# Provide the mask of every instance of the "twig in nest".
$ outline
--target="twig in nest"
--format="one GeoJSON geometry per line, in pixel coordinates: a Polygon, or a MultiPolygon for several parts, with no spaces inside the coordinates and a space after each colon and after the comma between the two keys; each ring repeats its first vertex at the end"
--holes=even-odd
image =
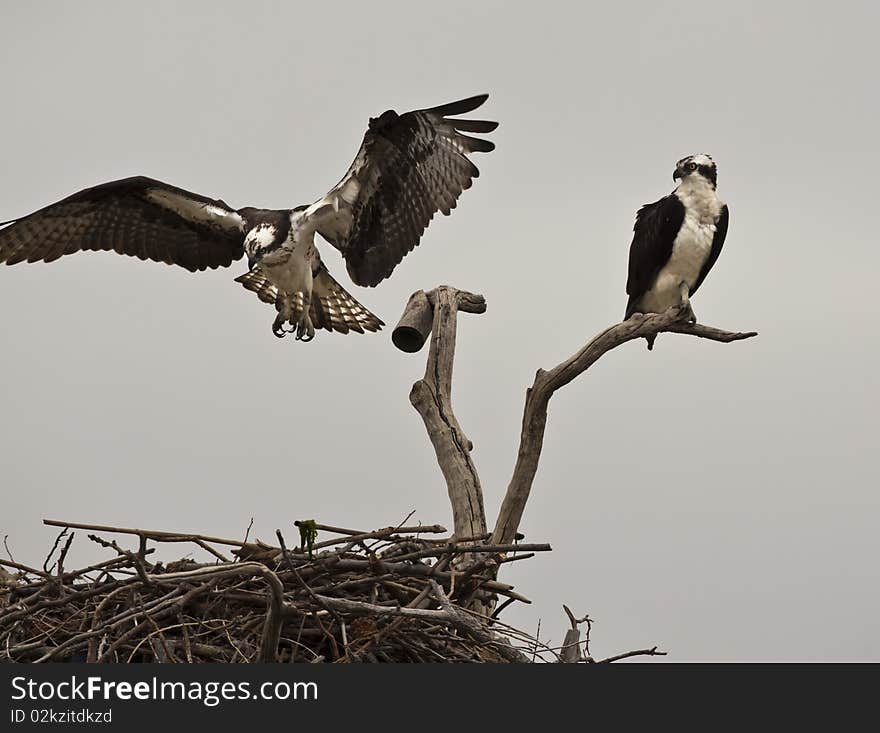
{"type": "MultiPolygon", "coordinates": [[[[319,549],[345,543],[350,543],[370,539],[393,539],[397,534],[424,533],[442,534],[448,530],[440,525],[429,525],[389,527],[369,532],[346,530],[339,528],[332,528],[316,523],[315,528],[321,531],[331,531],[348,536],[340,538],[334,538],[315,543],[313,549],[319,549]]],[[[301,522],[297,521],[294,526],[299,527],[301,522]]]]}
{"type": "Polygon", "coordinates": [[[175,542],[192,542],[197,539],[207,542],[240,547],[244,547],[245,543],[239,541],[198,534],[169,532],[163,531],[126,528],[103,525],[85,524],[48,519],[44,519],[43,523],[49,526],[56,526],[95,531],[143,536],[154,541],[175,542]]]}
{"type": "Polygon", "coordinates": [[[61,539],[67,535],[69,531],[69,528],[65,527],[56,537],[51,549],[45,559],[43,565],[43,569],[47,574],[51,574],[55,566],[55,563],[49,568],[49,562],[57,549],[58,549],[61,539]]]}
{"type": "Polygon", "coordinates": [[[104,547],[113,549],[121,556],[128,558],[132,563],[140,579],[144,584],[149,585],[150,581],[148,577],[145,562],[139,555],[131,552],[122,548],[114,541],[107,541],[93,534],[87,535],[90,540],[104,547]]]}
{"type": "Polygon", "coordinates": [[[7,542],[9,534],[5,534],[3,540],[3,544],[6,552],[8,556],[11,561],[15,562],[14,556],[12,554],[7,542]]]}
{"type": "Polygon", "coordinates": [[[247,541],[255,519],[251,516],[243,541],[242,545],[247,545],[247,541]]]}
{"type": "Polygon", "coordinates": [[[193,540],[195,544],[204,549],[216,558],[223,562],[231,562],[231,560],[220,552],[214,548],[209,545],[206,541],[199,539],[193,540]]]}
{"type": "Polygon", "coordinates": [[[597,663],[609,663],[636,656],[664,656],[668,653],[662,651],[658,651],[658,648],[655,646],[649,649],[644,649],[631,651],[615,655],[598,661],[597,663]]]}

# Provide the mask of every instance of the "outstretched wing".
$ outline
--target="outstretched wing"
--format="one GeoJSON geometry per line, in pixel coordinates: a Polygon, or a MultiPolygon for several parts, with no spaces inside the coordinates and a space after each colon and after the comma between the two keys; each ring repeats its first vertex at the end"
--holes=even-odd
{"type": "Polygon", "coordinates": [[[684,219],[685,212],[683,204],[677,196],[671,194],[653,203],[642,206],[637,213],[634,228],[634,234],[629,253],[629,267],[626,291],[629,296],[625,319],[631,317],[638,306],[638,301],[652,285],[658,273],[670,258],[674,242],[684,219]]]}
{"type": "Polygon", "coordinates": [[[222,201],[212,199],[145,177],[132,177],[86,189],[0,228],[0,261],[10,265],[22,262],[50,261],[81,250],[112,250],[122,254],[181,266],[191,271],[227,266],[243,256],[245,225],[241,216],[222,201]]]}
{"type": "Polygon", "coordinates": [[[716,229],[711,249],[708,257],[690,293],[692,295],[697,291],[707,275],[714,265],[720,254],[726,237],[728,228],[729,212],[726,203],[721,210],[719,218],[716,224],[716,229]]]}
{"type": "MultiPolygon", "coordinates": [[[[333,278],[322,264],[313,282],[312,298],[309,315],[315,328],[346,333],[353,331],[360,333],[380,330],[385,324],[356,300],[333,278]]],[[[281,305],[277,288],[257,268],[235,279],[247,289],[256,293],[261,300],[276,306],[276,310],[280,310],[281,305]]],[[[303,306],[302,294],[298,293],[294,297],[294,322],[301,313],[303,306]]]]}
{"type": "Polygon", "coordinates": [[[491,141],[462,134],[466,132],[487,133],[498,127],[496,122],[476,120],[447,119],[447,116],[467,113],[482,105],[489,95],[480,95],[433,108],[409,112],[402,115],[390,110],[371,120],[357,156],[343,179],[324,197],[308,208],[306,217],[320,234],[340,250],[346,261],[349,274],[356,284],[373,287],[390,275],[398,263],[418,244],[422,234],[437,210],[448,216],[463,192],[480,173],[467,156],[472,152],[491,152],[495,146],[491,141]]]}

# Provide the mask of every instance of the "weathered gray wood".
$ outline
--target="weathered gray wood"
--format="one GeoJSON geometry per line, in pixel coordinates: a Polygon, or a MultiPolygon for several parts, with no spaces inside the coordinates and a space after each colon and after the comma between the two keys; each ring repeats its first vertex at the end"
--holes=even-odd
{"type": "Polygon", "coordinates": [[[532,386],[526,392],[520,444],[514,471],[501,507],[490,542],[500,544],[509,543],[513,540],[520,523],[535,477],[542,450],[549,400],[555,392],[582,374],[605,353],[628,341],[663,332],[683,333],[721,342],[728,342],[755,337],[755,332],[742,333],[725,331],[700,324],[687,324],[682,322],[685,310],[683,306],[675,306],[660,314],[638,314],[623,322],[607,328],[571,357],[548,371],[539,368],[532,386]]]}
{"type": "Polygon", "coordinates": [[[580,638],[580,631],[576,628],[571,628],[566,631],[560,652],[560,661],[564,663],[576,663],[581,661],[580,646],[579,648],[580,638]]]}
{"type": "Polygon", "coordinates": [[[392,341],[397,348],[408,353],[414,353],[419,351],[430,336],[433,323],[433,310],[425,291],[419,290],[412,294],[397,325],[392,333],[392,341]]]}
{"type": "MultiPolygon", "coordinates": [[[[441,286],[425,295],[432,308],[431,343],[424,377],[413,385],[410,395],[410,401],[421,416],[437,456],[437,460],[445,479],[453,513],[454,530],[456,537],[470,537],[484,534],[487,530],[482,491],[478,474],[470,455],[473,445],[464,433],[453,412],[451,398],[452,379],[458,310],[479,314],[486,311],[485,299],[481,296],[469,293],[447,286],[441,286]]],[[[420,301],[414,294],[407,306],[409,311],[414,298],[420,301]]]]}
{"type": "Polygon", "coordinates": [[[563,608],[570,622],[570,628],[566,630],[565,636],[563,642],[559,655],[559,661],[563,663],[577,663],[584,660],[584,655],[581,649],[580,634],[579,624],[586,623],[588,631],[585,641],[589,645],[589,630],[591,622],[588,615],[580,619],[576,618],[567,605],[563,604],[563,608]]]}

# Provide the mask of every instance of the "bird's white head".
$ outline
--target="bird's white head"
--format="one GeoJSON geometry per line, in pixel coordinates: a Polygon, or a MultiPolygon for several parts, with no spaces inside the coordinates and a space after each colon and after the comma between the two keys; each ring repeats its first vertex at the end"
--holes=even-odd
{"type": "Polygon", "coordinates": [[[673,174],[673,180],[683,179],[682,181],[691,176],[699,176],[706,180],[714,190],[717,184],[717,167],[712,157],[707,154],[695,154],[683,158],[677,162],[675,170],[673,174]]]}
{"type": "Polygon", "coordinates": [[[254,227],[247,233],[244,243],[244,250],[248,260],[249,269],[252,270],[258,265],[266,253],[277,247],[278,243],[278,228],[269,223],[261,223],[254,227]]]}

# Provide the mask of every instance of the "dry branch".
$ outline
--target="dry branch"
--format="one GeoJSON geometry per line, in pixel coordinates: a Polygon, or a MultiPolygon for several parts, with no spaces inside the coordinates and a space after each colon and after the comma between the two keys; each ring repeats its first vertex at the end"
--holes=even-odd
{"type": "Polygon", "coordinates": [[[457,538],[481,535],[487,531],[482,491],[476,468],[470,456],[473,445],[464,433],[452,410],[451,392],[458,311],[482,314],[486,309],[485,299],[481,296],[469,293],[446,286],[441,286],[428,293],[417,293],[412,296],[403,317],[408,324],[428,322],[427,312],[431,310],[431,343],[424,377],[413,385],[409,399],[422,418],[445,479],[453,513],[454,531],[457,538]]]}
{"type": "Polygon", "coordinates": [[[651,336],[661,332],[682,333],[725,343],[750,338],[758,334],[754,332],[741,333],[725,331],[700,324],[689,324],[681,322],[686,310],[677,305],[660,314],[638,314],[623,322],[607,328],[571,357],[548,371],[539,368],[532,386],[527,390],[521,432],[520,444],[515,467],[496,522],[491,542],[500,544],[512,541],[520,524],[536,473],[542,450],[549,401],[555,392],[582,374],[605,353],[631,340],[651,336]]]}
{"type": "Polygon", "coordinates": [[[65,527],[103,532],[135,535],[143,538],[165,542],[192,542],[199,541],[241,547],[249,546],[241,541],[196,534],[182,533],[154,530],[138,529],[101,525],[76,523],[50,519],[43,519],[43,525],[65,527]]]}
{"type": "Polygon", "coordinates": [[[639,656],[665,656],[667,652],[658,651],[657,646],[647,649],[635,650],[615,655],[600,660],[596,663],[610,663],[624,659],[639,656]]]}
{"type": "MultiPolygon", "coordinates": [[[[644,337],[651,343],[659,332],[680,333],[726,343],[753,337],[755,332],[731,332],[683,320],[690,314],[685,306],[674,307],[662,314],[639,314],[602,332],[567,360],[548,371],[538,370],[532,387],[527,389],[516,465],[493,530],[487,538],[482,490],[476,469],[470,455],[473,445],[465,436],[452,410],[451,391],[457,317],[458,310],[481,313],[486,309],[484,298],[442,285],[429,293],[418,291],[410,297],[393,336],[394,345],[407,352],[419,351],[430,334],[431,344],[424,378],[414,384],[409,399],[422,417],[445,479],[453,511],[455,537],[474,537],[475,558],[462,575],[464,583],[472,577],[494,577],[502,558],[492,555],[522,536],[517,532],[535,477],[542,450],[549,402],[555,392],[582,374],[605,353],[631,340],[644,337]]],[[[587,623],[586,644],[589,640],[589,618],[576,619],[566,606],[571,626],[561,648],[560,662],[594,661],[581,650],[579,624],[587,623]]],[[[663,654],[654,648],[617,655],[613,660],[644,654],[663,654]]],[[[482,605],[478,602],[470,606],[484,613],[492,610],[492,603],[482,605]]],[[[426,550],[402,555],[405,559],[430,556],[426,550]]],[[[464,598],[465,608],[472,598],[464,598]]],[[[524,550],[538,547],[520,547],[524,550]]]]}

